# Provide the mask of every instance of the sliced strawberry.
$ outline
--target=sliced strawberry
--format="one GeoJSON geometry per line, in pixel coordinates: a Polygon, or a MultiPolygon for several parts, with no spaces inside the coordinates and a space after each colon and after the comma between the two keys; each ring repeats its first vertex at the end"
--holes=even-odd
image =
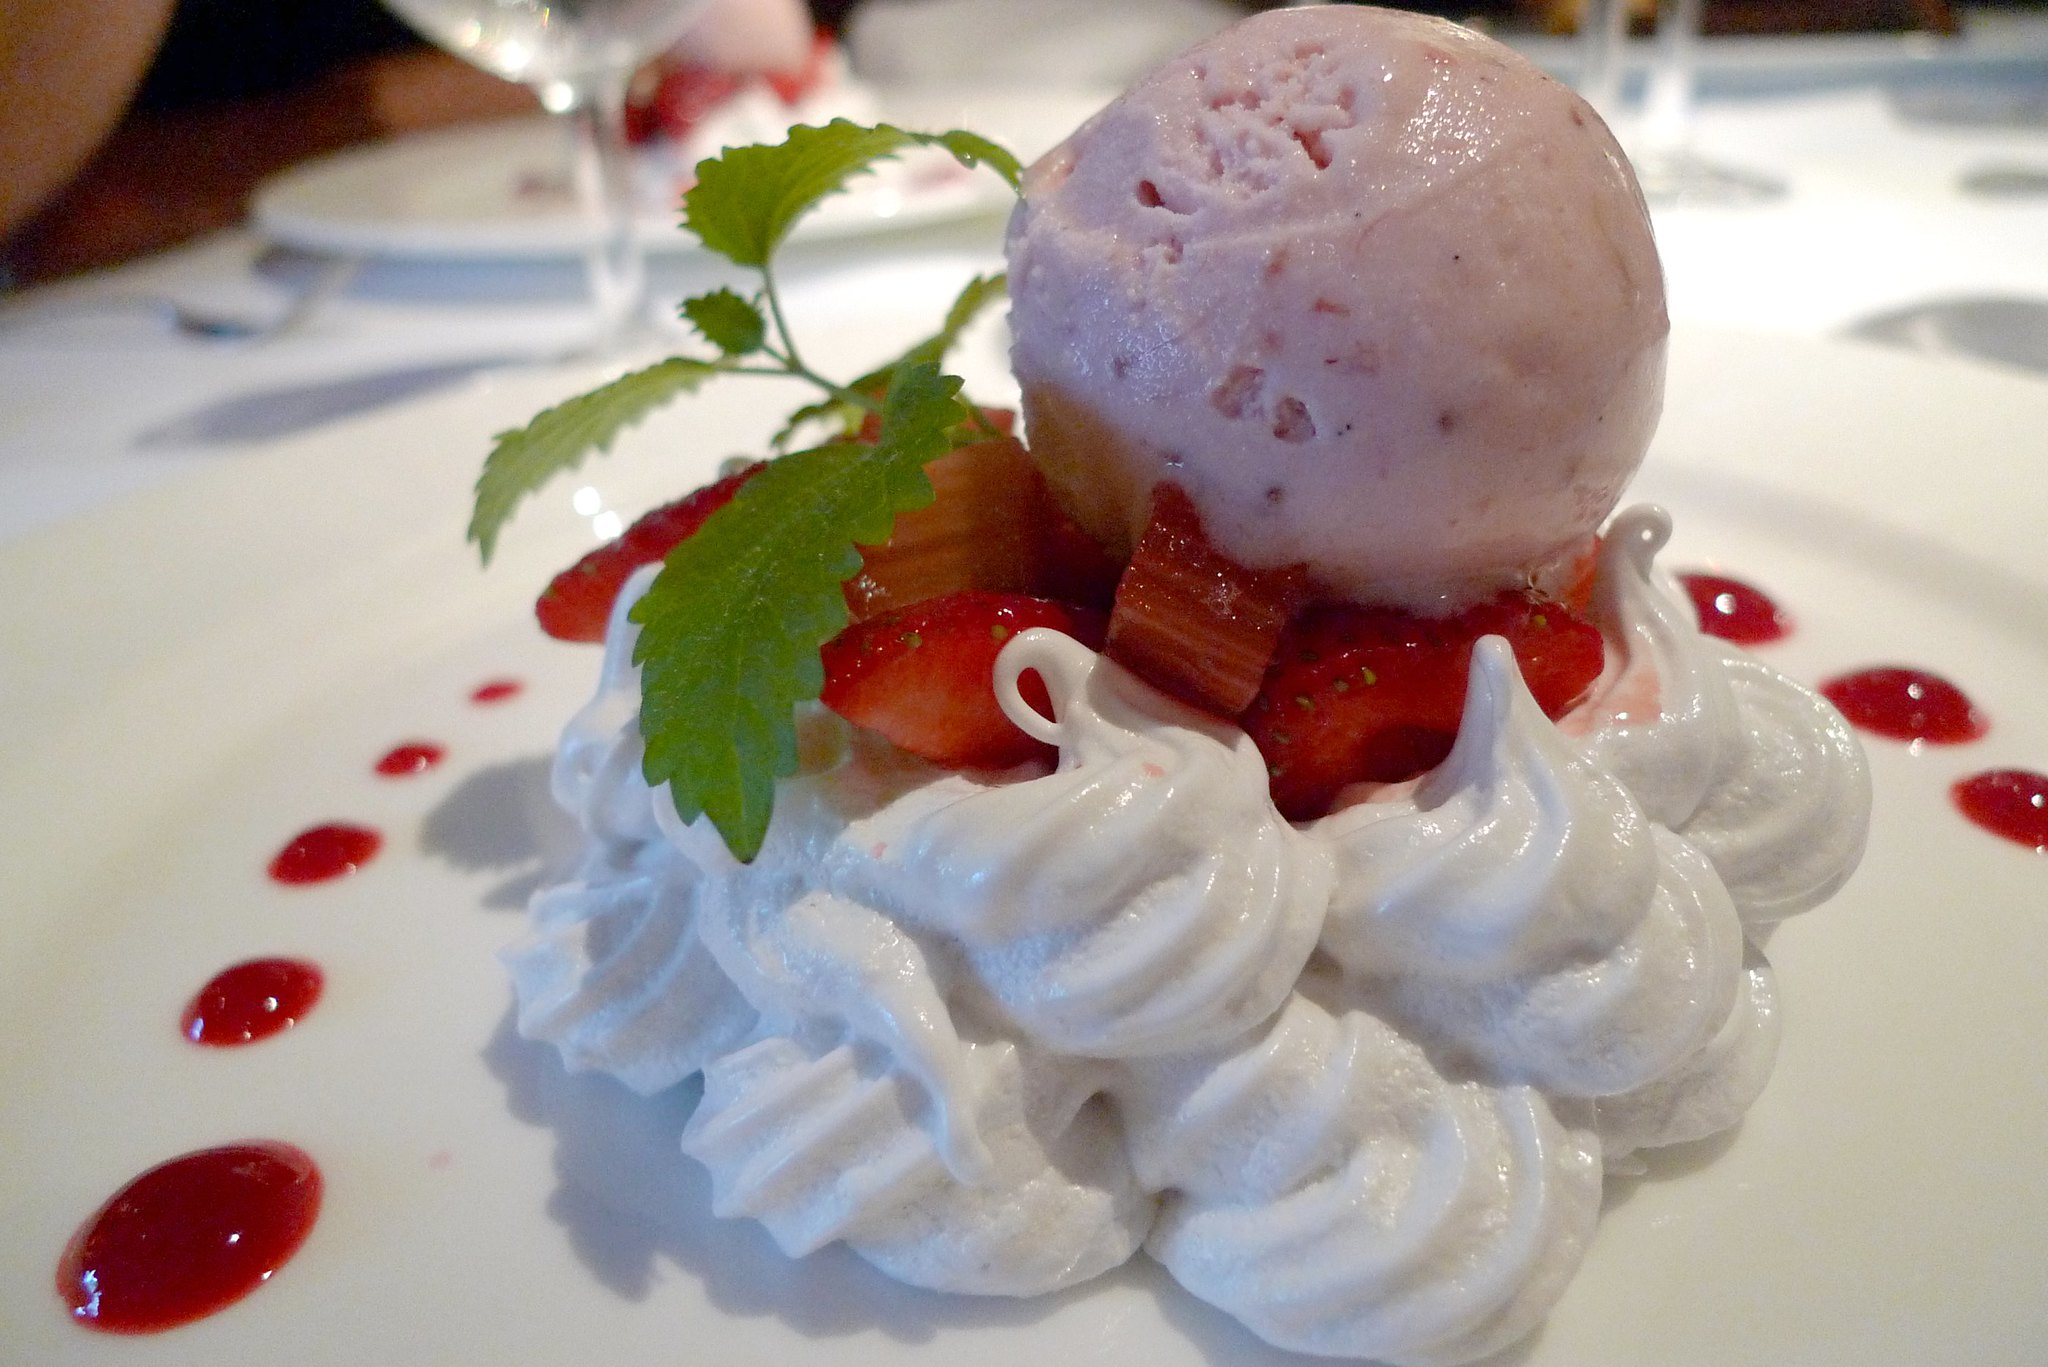
{"type": "MultiPolygon", "coordinates": [[[[1018,594],[963,590],[851,625],[821,649],[826,678],[821,700],[847,720],[877,732],[904,749],[948,767],[1000,768],[1049,754],[1050,748],[1017,728],[1000,709],[993,690],[994,661],[1006,640],[1031,627],[1051,627],[1097,647],[1105,625],[1099,613],[1018,594]]],[[[1048,702],[1034,675],[1025,677],[1025,698],[1042,711],[1050,711],[1048,702]]]]}
{"type": "Polygon", "coordinates": [[[553,579],[535,603],[535,613],[544,632],[559,639],[580,642],[602,642],[613,603],[626,579],[640,566],[664,559],[671,549],[696,531],[711,514],[728,503],[740,487],[765,465],[758,461],[683,498],[645,514],[616,539],[592,551],[553,579]]]}
{"type": "Polygon", "coordinates": [[[1107,654],[1157,686],[1183,700],[1224,716],[1235,715],[1256,697],[1284,625],[1308,586],[1301,566],[1255,572],[1235,563],[1208,543],[1192,500],[1176,485],[1164,481],[1154,488],[1151,519],[1117,588],[1108,631],[1107,654]]]}
{"type": "Polygon", "coordinates": [[[644,140],[663,136],[681,144],[703,120],[734,98],[744,85],[742,76],[695,62],[662,62],[654,89],[641,101],[628,101],[629,135],[639,130],[644,140]]]}
{"type": "Polygon", "coordinates": [[[1274,805],[1292,820],[1322,815],[1340,789],[1351,782],[1404,780],[1435,766],[1449,753],[1460,720],[1472,647],[1485,634],[1508,639],[1531,692],[1550,717],[1561,716],[1581,699],[1600,673],[1605,652],[1598,630],[1565,605],[1518,594],[1506,594],[1453,617],[1427,620],[1395,609],[1326,604],[1311,608],[1288,627],[1257,698],[1241,720],[1267,760],[1274,805]]]}
{"type": "Polygon", "coordinates": [[[814,31],[812,43],[801,65],[791,71],[766,73],[765,78],[780,100],[786,105],[794,105],[818,88],[824,82],[837,44],[830,30],[821,26],[814,31]]]}

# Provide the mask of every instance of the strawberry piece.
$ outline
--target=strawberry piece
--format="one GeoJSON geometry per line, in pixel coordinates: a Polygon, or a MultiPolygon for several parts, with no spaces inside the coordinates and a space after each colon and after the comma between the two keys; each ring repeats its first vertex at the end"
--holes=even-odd
{"type": "Polygon", "coordinates": [[[1519,594],[1505,594],[1448,619],[1420,618],[1396,609],[1324,604],[1312,608],[1288,626],[1258,696],[1241,721],[1268,761],[1274,805],[1292,820],[1322,815],[1342,787],[1358,781],[1392,782],[1413,777],[1440,763],[1452,747],[1461,716],[1472,647],[1484,635],[1506,637],[1533,696],[1553,720],[1581,701],[1601,672],[1605,650],[1598,629],[1563,604],[1519,594]]]}
{"type": "MultiPolygon", "coordinates": [[[[821,701],[851,722],[879,733],[906,750],[950,768],[1001,768],[1051,754],[1051,748],[1017,728],[1001,710],[992,687],[995,660],[1006,640],[1031,627],[1052,627],[1096,647],[1105,627],[1100,613],[1019,594],[963,590],[851,625],[821,649],[826,678],[821,701]]],[[[1023,680],[1025,699],[1044,713],[1051,711],[1042,686],[1034,675],[1023,680]]]]}
{"type": "Polygon", "coordinates": [[[1153,490],[1151,519],[1118,585],[1107,638],[1108,655],[1172,695],[1223,716],[1236,715],[1256,697],[1287,619],[1307,588],[1306,570],[1299,566],[1263,571],[1247,570],[1213,548],[1205,538],[1193,501],[1176,485],[1163,481],[1153,490]]]}
{"type": "Polygon", "coordinates": [[[659,507],[639,518],[621,536],[593,550],[553,579],[535,603],[535,614],[544,632],[564,641],[602,642],[613,604],[626,579],[640,566],[664,559],[670,550],[693,533],[765,465],[758,461],[675,502],[659,507]]]}
{"type": "Polygon", "coordinates": [[[743,78],[731,72],[692,62],[663,62],[654,88],[644,101],[629,101],[629,136],[640,130],[643,141],[662,136],[681,144],[701,122],[735,97],[743,87],[743,78]]]}
{"type": "Polygon", "coordinates": [[[789,71],[766,73],[765,78],[779,99],[786,105],[793,106],[817,89],[825,80],[837,44],[830,30],[820,25],[814,32],[812,43],[801,66],[789,71]]]}

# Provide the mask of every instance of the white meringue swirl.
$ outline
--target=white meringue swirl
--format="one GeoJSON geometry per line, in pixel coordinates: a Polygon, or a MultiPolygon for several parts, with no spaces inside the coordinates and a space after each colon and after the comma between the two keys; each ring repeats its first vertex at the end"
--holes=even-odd
{"type": "Polygon", "coordinates": [[[941,1289],[1024,1296],[1094,1276],[1145,1244],[1185,1286],[1283,1347],[1411,1364],[1455,1364],[1496,1350],[1528,1331],[1563,1292],[1598,1216],[1602,1164],[1733,1126],[1761,1091],[1775,1055],[1780,1013],[1761,933],[1840,887],[1861,854],[1870,790],[1860,751],[1832,707],[1773,670],[1702,636],[1654,566],[1670,522],[1642,507],[1616,517],[1599,563],[1595,610],[1610,660],[1592,698],[1554,726],[1530,697],[1502,640],[1475,648],[1458,741],[1436,771],[1297,828],[1273,811],[1262,757],[1239,728],[1184,707],[1063,635],[1027,631],[999,655],[996,693],[1014,722],[1060,749],[1059,763],[1000,774],[945,773],[814,709],[799,714],[801,773],[783,783],[760,857],[738,865],[706,821],[687,826],[642,776],[630,605],[651,575],[636,575],[614,612],[597,693],[565,729],[552,786],[588,838],[581,862],[535,898],[529,938],[508,952],[523,1033],[646,1091],[704,1071],[706,1092],[683,1145],[711,1171],[718,1213],[759,1218],[793,1256],[838,1239],[901,1280],[941,1289]],[[1029,709],[1017,684],[1029,672],[1047,683],[1052,716],[1029,709]]]}

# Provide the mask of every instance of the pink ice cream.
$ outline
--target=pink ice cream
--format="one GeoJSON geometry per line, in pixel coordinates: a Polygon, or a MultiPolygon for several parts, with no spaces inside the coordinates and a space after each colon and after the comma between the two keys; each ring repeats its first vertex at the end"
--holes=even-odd
{"type": "Polygon", "coordinates": [[[1616,141],[1584,101],[1502,45],[1447,21],[1373,8],[1333,6],[1268,12],[1241,23],[1151,73],[1031,168],[1009,233],[1014,357],[1032,449],[1071,512],[1104,542],[1127,549],[1147,522],[1152,485],[1170,477],[1189,492],[1215,545],[1254,568],[1305,562],[1326,592],[1438,612],[1523,581],[1576,552],[1614,506],[1641,459],[1660,410],[1667,320],[1660,269],[1641,195],[1616,141]]]}

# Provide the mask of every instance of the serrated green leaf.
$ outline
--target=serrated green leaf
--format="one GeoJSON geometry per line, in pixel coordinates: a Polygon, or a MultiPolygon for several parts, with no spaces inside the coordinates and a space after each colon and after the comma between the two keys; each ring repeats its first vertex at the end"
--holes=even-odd
{"type": "Polygon", "coordinates": [[[642,628],[635,657],[642,670],[643,771],[650,785],[669,784],[676,811],[686,822],[707,814],[735,856],[748,861],[758,853],[768,827],[777,779],[797,772],[795,705],[818,697],[824,683],[819,651],[849,620],[840,585],[860,569],[856,545],[885,542],[897,514],[927,505],[934,495],[923,466],[952,448],[950,433],[964,417],[959,380],[924,364],[902,370],[884,400],[881,436],[875,444],[838,443],[778,458],[674,550],[631,616],[642,628]]]}
{"type": "MultiPolygon", "coordinates": [[[[916,364],[941,364],[967,327],[990,305],[1006,297],[1006,275],[1000,273],[972,278],[953,301],[938,331],[914,345],[887,364],[866,373],[846,386],[847,391],[880,399],[899,370],[916,364]]],[[[849,433],[861,423],[867,410],[841,399],[827,399],[795,410],[771,440],[776,450],[786,449],[800,430],[813,424],[835,424],[849,433]]]]}
{"type": "Polygon", "coordinates": [[[854,392],[878,395],[886,390],[892,376],[901,369],[922,364],[938,365],[957,343],[961,334],[988,305],[1006,297],[1006,275],[998,273],[989,277],[975,276],[962,290],[950,307],[939,330],[911,347],[890,363],[856,379],[847,387],[854,392]]]}
{"type": "Polygon", "coordinates": [[[524,427],[498,433],[475,487],[475,500],[467,537],[479,547],[482,560],[488,564],[498,535],[520,501],[556,475],[576,468],[590,451],[607,451],[619,433],[658,407],[701,386],[707,380],[728,368],[727,362],[674,357],[625,376],[540,413],[524,427]]]}
{"type": "Polygon", "coordinates": [[[763,268],[799,218],[823,198],[840,190],[855,176],[910,146],[941,146],[966,166],[988,165],[1017,190],[1022,169],[1014,156],[989,140],[961,130],[932,134],[911,132],[889,125],[862,126],[842,119],[823,126],[796,125],[783,143],[733,148],[696,166],[697,182],[683,197],[683,224],[710,249],[745,267],[763,268]]]}
{"type": "Polygon", "coordinates": [[[726,356],[741,356],[759,351],[767,338],[767,320],[755,303],[725,287],[685,300],[679,311],[700,333],[726,356]]]}
{"type": "Polygon", "coordinates": [[[952,130],[936,136],[935,141],[951,153],[962,164],[970,168],[983,164],[1002,177],[1014,192],[1021,194],[1022,165],[1014,155],[1002,146],[980,135],[967,130],[952,130]]]}
{"type": "Polygon", "coordinates": [[[794,445],[797,437],[806,428],[821,426],[838,429],[837,435],[844,437],[856,430],[867,412],[857,404],[834,398],[802,406],[791,413],[782,426],[770,439],[770,446],[777,451],[786,451],[794,445]]]}

